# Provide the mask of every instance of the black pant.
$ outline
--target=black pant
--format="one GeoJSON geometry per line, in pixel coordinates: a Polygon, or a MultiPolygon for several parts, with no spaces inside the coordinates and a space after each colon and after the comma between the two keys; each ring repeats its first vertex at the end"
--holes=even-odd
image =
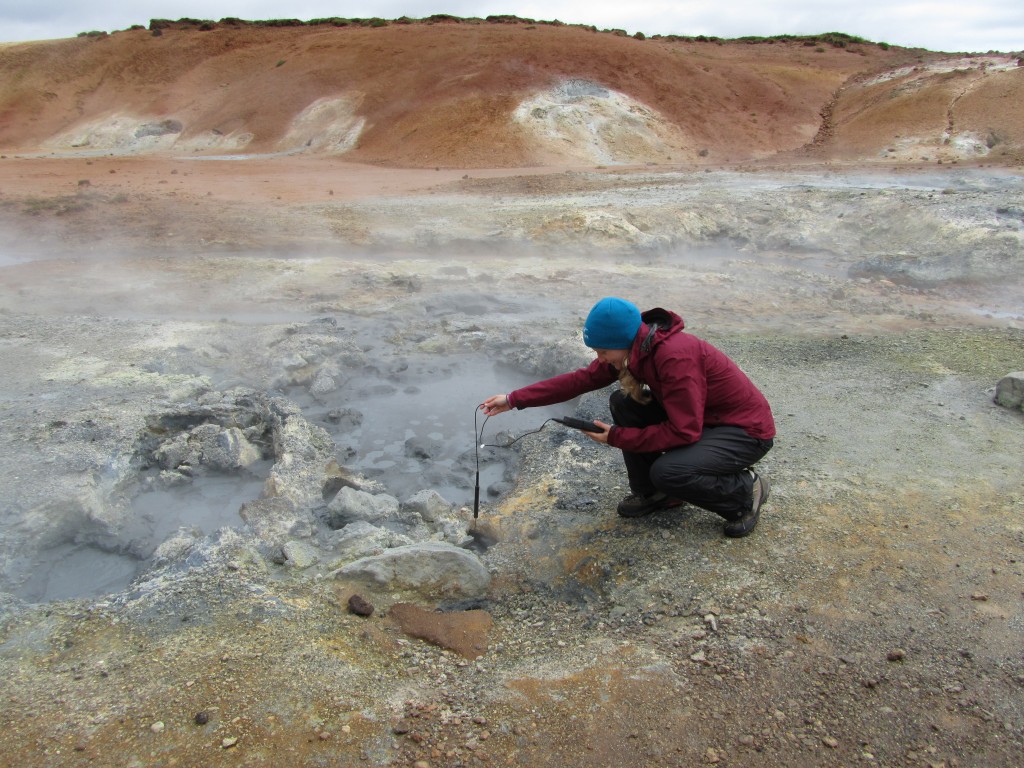
{"type": "MultiPolygon", "coordinates": [[[[731,426],[706,426],[699,440],[695,443],[668,450],[644,453],[622,452],[632,493],[647,496],[657,491],[715,513],[728,520],[738,519],[751,507],[753,480],[747,469],[763,457],[773,447],[773,441],[751,437],[742,428],[731,426]]],[[[615,424],[624,427],[644,427],[667,421],[667,413],[655,399],[646,405],[637,402],[620,390],[615,390],[610,397],[610,410],[615,424]]]]}

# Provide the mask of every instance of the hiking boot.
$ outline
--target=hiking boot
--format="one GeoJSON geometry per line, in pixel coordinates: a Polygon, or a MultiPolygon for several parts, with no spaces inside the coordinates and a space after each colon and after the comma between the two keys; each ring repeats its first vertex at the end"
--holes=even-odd
{"type": "Polygon", "coordinates": [[[631,494],[625,498],[618,504],[617,511],[618,515],[629,518],[642,517],[663,509],[679,506],[683,502],[672,498],[661,492],[656,492],[646,496],[635,494],[631,494]]]}
{"type": "Polygon", "coordinates": [[[770,485],[768,480],[751,471],[753,482],[752,501],[750,509],[738,519],[727,522],[724,527],[724,534],[729,537],[737,538],[749,535],[757,525],[761,508],[768,499],[770,491],[770,485]]]}

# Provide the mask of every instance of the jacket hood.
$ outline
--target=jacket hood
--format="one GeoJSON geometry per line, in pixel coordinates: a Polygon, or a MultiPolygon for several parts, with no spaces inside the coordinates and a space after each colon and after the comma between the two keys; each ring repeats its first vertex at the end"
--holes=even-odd
{"type": "Polygon", "coordinates": [[[642,323],[634,343],[636,352],[640,357],[644,357],[663,340],[683,330],[684,324],[682,317],[674,312],[660,308],[655,308],[646,311],[641,314],[642,323]]]}
{"type": "Polygon", "coordinates": [[[683,318],[676,313],[662,308],[654,308],[641,313],[641,321],[649,328],[640,330],[645,336],[649,331],[651,325],[658,325],[655,335],[655,339],[676,333],[684,329],[685,325],[683,318]]]}

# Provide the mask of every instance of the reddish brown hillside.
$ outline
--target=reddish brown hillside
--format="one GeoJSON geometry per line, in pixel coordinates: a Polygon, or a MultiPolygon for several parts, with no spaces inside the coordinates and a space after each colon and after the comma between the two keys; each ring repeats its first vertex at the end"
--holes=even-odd
{"type": "MultiPolygon", "coordinates": [[[[31,150],[210,154],[314,151],[346,154],[351,160],[417,167],[496,167],[565,162],[724,162],[766,157],[804,147],[818,134],[820,146],[837,154],[836,139],[848,140],[856,152],[874,152],[894,134],[905,134],[903,114],[841,100],[832,106],[833,122],[820,134],[822,109],[842,87],[903,65],[935,61],[941,55],[859,43],[841,47],[791,42],[748,44],[637,39],[570,26],[468,23],[394,25],[378,28],[219,26],[209,31],[173,25],[158,36],[142,28],[99,37],[0,46],[0,149],[10,152],[31,150]],[[874,138],[878,119],[886,120],[882,139],[862,139],[865,119],[874,138]]],[[[969,94],[959,93],[964,125],[981,125],[971,110],[997,109],[1008,104],[978,87],[969,94]]],[[[1019,120],[998,118],[1004,148],[1018,145],[1019,120]]],[[[943,124],[952,92],[943,89],[934,106],[943,124]]]]}
{"type": "Polygon", "coordinates": [[[857,159],[870,158],[929,162],[982,160],[1002,164],[1020,164],[1024,157],[1024,70],[1012,56],[982,56],[968,59],[951,57],[912,67],[899,68],[875,77],[859,78],[843,89],[832,108],[830,125],[822,132],[829,135],[823,145],[830,155],[857,159]]]}

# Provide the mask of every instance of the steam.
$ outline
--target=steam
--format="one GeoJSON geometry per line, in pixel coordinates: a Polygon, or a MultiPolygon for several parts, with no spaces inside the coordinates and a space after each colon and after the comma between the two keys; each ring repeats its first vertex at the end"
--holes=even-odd
{"type": "MultiPolygon", "coordinates": [[[[0,515],[0,585],[12,585],[61,561],[108,573],[101,584],[130,577],[174,530],[241,526],[237,505],[260,494],[266,473],[220,478],[238,492],[223,501],[202,478],[186,488],[161,487],[156,495],[140,496],[145,479],[127,467],[137,426],[129,416],[170,403],[204,402],[235,386],[286,397],[335,442],[338,464],[371,478],[399,499],[431,487],[458,505],[473,498],[473,452],[481,451],[482,488],[492,499],[516,482],[516,451],[488,447],[539,426],[548,415],[571,415],[572,406],[508,413],[488,422],[497,434],[476,437],[471,413],[484,398],[587,362],[578,331],[591,301],[609,293],[680,311],[692,331],[704,336],[734,332],[840,334],[962,323],[1024,327],[1019,300],[1020,237],[1019,181],[996,177],[931,178],[919,174],[898,189],[894,178],[839,179],[730,174],[638,175],[626,191],[597,175],[582,181],[586,191],[503,200],[467,212],[467,197],[452,194],[346,204],[331,213],[375,233],[373,248],[308,249],[221,252],[195,243],[234,225],[230,212],[206,222],[193,199],[162,208],[162,217],[127,218],[125,243],[152,242],[153,248],[116,247],[105,237],[90,241],[80,232],[111,215],[117,189],[99,181],[53,205],[89,204],[73,214],[33,209],[26,199],[0,208],[4,244],[0,250],[0,393],[4,395],[5,443],[0,456],[0,482],[9,491],[0,515]],[[116,542],[100,540],[112,503],[159,505],[135,511],[138,527],[116,542]],[[912,266],[915,283],[897,279],[912,266]]],[[[254,240],[284,221],[292,240],[312,220],[311,242],[330,230],[327,216],[252,222],[254,240]]],[[[25,586],[28,595],[57,596],[80,577],[74,571],[25,586]]],[[[168,175],[169,187],[188,187],[186,174],[168,175]]]]}

